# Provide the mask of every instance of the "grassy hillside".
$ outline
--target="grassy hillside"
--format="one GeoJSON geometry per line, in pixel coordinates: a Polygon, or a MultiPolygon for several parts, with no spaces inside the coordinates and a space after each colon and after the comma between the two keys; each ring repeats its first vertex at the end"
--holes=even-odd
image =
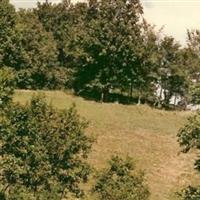
{"type": "MultiPolygon", "coordinates": [[[[114,104],[102,104],[91,101],[86,101],[81,98],[72,96],[62,92],[58,92],[45,92],[48,101],[54,106],[61,109],[68,107],[73,103],[76,103],[79,114],[91,122],[88,132],[95,134],[97,137],[97,141],[94,145],[89,160],[96,168],[101,168],[105,167],[106,162],[112,154],[117,153],[124,155],[128,155],[134,158],[137,162],[137,166],[145,171],[147,180],[149,184],[152,195],[151,196],[151,200],[172,200],[174,192],[186,185],[190,183],[196,183],[198,178],[193,169],[193,162],[191,154],[184,155],[179,153],[180,149],[177,143],[176,135],[178,130],[185,123],[187,118],[192,113],[186,112],[170,112],[153,109],[147,106],[129,106],[114,104]]],[[[16,91],[14,101],[22,103],[26,103],[35,92],[29,91],[16,91]]]]}

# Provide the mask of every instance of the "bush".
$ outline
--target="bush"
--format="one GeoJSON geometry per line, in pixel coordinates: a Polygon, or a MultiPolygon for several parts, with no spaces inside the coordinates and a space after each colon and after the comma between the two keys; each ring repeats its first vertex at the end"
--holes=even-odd
{"type": "MultiPolygon", "coordinates": [[[[200,111],[198,111],[197,114],[190,117],[189,117],[188,121],[184,127],[179,130],[178,137],[178,141],[180,145],[183,149],[181,150],[185,153],[186,153],[193,149],[196,150],[197,150],[198,154],[200,151],[200,111]]],[[[200,187],[193,187],[189,186],[180,193],[179,196],[181,200],[199,200],[200,198],[200,187]]],[[[197,157],[197,158],[194,164],[195,168],[199,173],[200,171],[200,157],[197,157]]]]}
{"type": "Polygon", "coordinates": [[[125,161],[117,156],[114,156],[109,162],[109,168],[100,173],[100,174],[97,179],[97,181],[93,189],[93,193],[97,194],[98,199],[103,200],[147,200],[149,196],[149,192],[147,187],[144,183],[144,178],[143,173],[138,173],[134,171],[134,166],[131,159],[127,158],[125,161]]]}
{"type": "Polygon", "coordinates": [[[189,186],[180,193],[178,195],[181,200],[199,200],[200,198],[200,188],[197,188],[189,186]]]}

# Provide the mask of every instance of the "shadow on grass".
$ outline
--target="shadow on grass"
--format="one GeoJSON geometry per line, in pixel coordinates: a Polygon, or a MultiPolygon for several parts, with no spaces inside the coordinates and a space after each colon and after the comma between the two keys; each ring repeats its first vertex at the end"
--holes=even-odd
{"type": "MultiPolygon", "coordinates": [[[[108,93],[104,96],[104,100],[102,101],[100,92],[96,90],[81,90],[83,91],[75,92],[74,94],[83,98],[86,100],[99,102],[110,103],[114,103],[126,105],[137,105],[138,103],[138,97],[136,96],[131,97],[123,94],[117,93],[108,93]]],[[[185,110],[185,105],[183,104],[178,105],[168,104],[162,101],[160,105],[157,104],[159,103],[154,100],[156,99],[141,98],[140,100],[140,104],[144,104],[149,106],[160,110],[175,111],[175,110],[180,111],[185,110]]]]}
{"type": "MultiPolygon", "coordinates": [[[[75,92],[76,97],[77,96],[79,96],[85,99],[85,100],[89,100],[98,102],[111,103],[117,103],[127,105],[136,105],[138,102],[138,98],[136,97],[131,97],[123,94],[115,93],[109,93],[105,94],[103,102],[101,98],[101,93],[95,90],[81,90],[83,91],[75,92]]],[[[149,104],[151,106],[153,105],[152,102],[142,99],[141,100],[141,104],[149,104]]]]}

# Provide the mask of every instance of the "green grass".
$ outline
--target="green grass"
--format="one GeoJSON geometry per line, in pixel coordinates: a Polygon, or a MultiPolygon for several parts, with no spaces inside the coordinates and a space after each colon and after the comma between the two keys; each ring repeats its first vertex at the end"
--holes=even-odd
{"type": "MultiPolygon", "coordinates": [[[[130,106],[115,104],[99,103],[91,101],[87,101],[81,98],[58,91],[51,92],[46,90],[45,94],[48,102],[59,109],[68,108],[72,103],[76,104],[79,114],[91,122],[87,131],[94,134],[97,138],[96,142],[93,146],[92,152],[89,158],[89,162],[98,169],[105,167],[107,161],[111,155],[117,153],[123,155],[128,155],[132,157],[136,160],[138,168],[144,170],[146,173],[146,178],[150,188],[151,194],[151,200],[172,200],[175,192],[181,188],[191,183],[197,183],[199,177],[198,176],[193,169],[193,163],[194,153],[186,154],[180,154],[180,149],[177,140],[176,135],[180,127],[182,127],[186,121],[187,117],[192,114],[189,112],[177,112],[156,110],[144,105],[140,106],[130,106]]],[[[23,104],[30,100],[31,96],[38,92],[20,90],[22,91],[16,91],[14,98],[14,102],[19,102],[23,104]]]]}

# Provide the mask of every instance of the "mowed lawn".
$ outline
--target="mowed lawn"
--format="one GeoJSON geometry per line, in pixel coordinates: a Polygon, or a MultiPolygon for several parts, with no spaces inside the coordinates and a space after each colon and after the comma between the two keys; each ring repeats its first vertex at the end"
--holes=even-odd
{"type": "Polygon", "coordinates": [[[189,184],[193,184],[197,183],[199,178],[193,169],[193,163],[194,153],[186,154],[180,153],[180,148],[178,144],[176,135],[178,131],[184,124],[187,118],[192,113],[188,112],[177,112],[157,110],[144,105],[139,106],[131,105],[123,105],[111,103],[103,103],[103,104],[92,101],[87,101],[81,98],[59,91],[53,91],[37,92],[20,90],[15,92],[14,101],[19,102],[23,104],[30,100],[31,96],[36,93],[45,93],[47,101],[59,109],[69,108],[74,102],[80,115],[89,120],[90,124],[87,132],[95,135],[97,139],[93,146],[92,152],[89,158],[89,162],[98,169],[104,168],[106,165],[106,161],[114,154],[127,155],[133,157],[136,162],[137,168],[145,171],[146,175],[146,180],[149,185],[151,194],[151,200],[174,200],[174,193],[181,188],[189,184]]]}

